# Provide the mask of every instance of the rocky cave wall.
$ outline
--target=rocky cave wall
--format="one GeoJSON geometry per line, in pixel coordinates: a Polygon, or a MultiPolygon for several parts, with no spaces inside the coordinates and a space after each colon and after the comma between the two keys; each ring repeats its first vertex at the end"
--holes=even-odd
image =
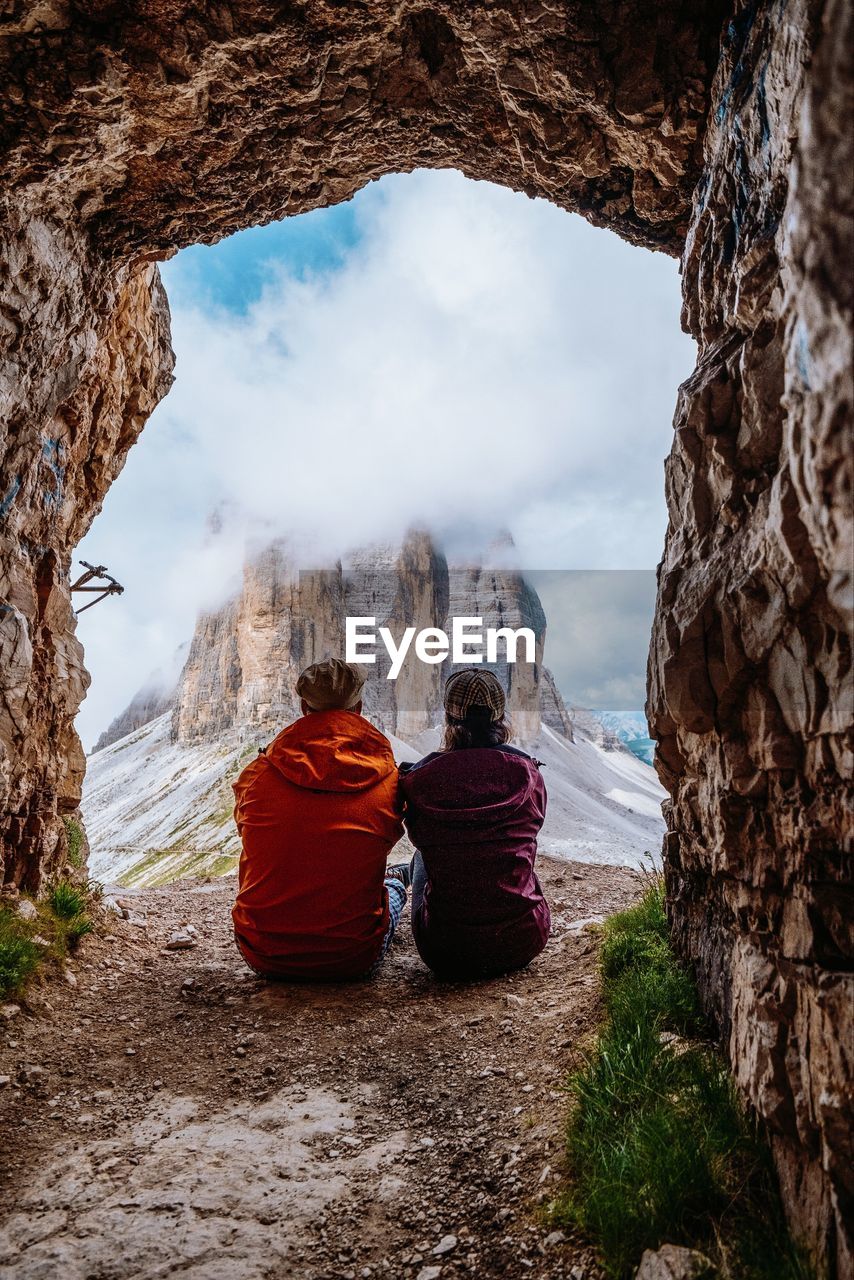
{"type": "MultiPolygon", "coordinates": [[[[43,414],[4,433],[0,463],[0,809],[0,880],[35,889],[63,864],[68,849],[63,818],[77,810],[86,761],[73,722],[89,683],[69,589],[72,554],[155,404],[170,387],[173,359],[169,340],[168,305],[155,266],[144,266],[126,275],[111,297],[110,321],[84,358],[71,357],[71,369],[62,366],[63,343],[49,344],[55,365],[54,393],[45,395],[43,414]]],[[[25,322],[38,329],[51,305],[46,282],[39,281],[38,296],[25,322]]],[[[27,293],[32,280],[26,262],[16,277],[16,291],[4,295],[4,309],[27,293]]],[[[69,265],[63,257],[53,265],[61,272],[69,265]]]]}
{"type": "Polygon", "coordinates": [[[670,516],[650,658],[648,710],[661,779],[671,794],[665,864],[671,915],[681,950],[695,962],[703,993],[727,1042],[738,1082],[770,1129],[786,1201],[798,1232],[813,1239],[840,1275],[851,1274],[852,1173],[850,1087],[854,1072],[850,857],[852,850],[852,439],[852,209],[851,102],[842,68],[851,51],[850,5],[790,3],[744,7],[726,29],[705,150],[706,164],[683,257],[685,322],[700,344],[697,370],[680,390],[665,481],[670,516]]]}
{"type": "Polygon", "coordinates": [[[685,322],[701,343],[697,371],[680,391],[667,483],[670,516],[650,668],[650,716],[660,741],[659,768],[673,797],[665,857],[674,929],[726,1038],[739,1082],[769,1126],[793,1223],[841,1275],[851,1260],[843,1224],[852,1214],[843,1094],[851,1078],[849,903],[842,859],[851,850],[842,791],[850,773],[844,701],[850,685],[845,587],[850,584],[850,346],[851,158],[844,88],[852,48],[845,0],[779,0],[732,5],[674,3],[431,3],[239,2],[214,5],[11,0],[0,24],[0,178],[3,184],[0,331],[3,464],[0,473],[0,851],[4,878],[35,889],[64,856],[61,815],[75,806],[83,763],[71,720],[87,683],[69,601],[69,558],[171,374],[167,311],[152,262],[187,244],[344,198],[386,171],[446,165],[553,200],[638,244],[684,254],[685,322]]]}

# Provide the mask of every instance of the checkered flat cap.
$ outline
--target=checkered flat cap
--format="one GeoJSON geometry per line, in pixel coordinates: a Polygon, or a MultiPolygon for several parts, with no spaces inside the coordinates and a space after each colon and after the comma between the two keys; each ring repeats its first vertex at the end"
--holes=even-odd
{"type": "Polygon", "coordinates": [[[452,720],[463,721],[471,711],[476,709],[488,711],[492,722],[501,720],[504,716],[506,700],[504,691],[498,679],[491,671],[466,668],[451,675],[445,685],[444,692],[444,707],[447,714],[452,720]]]}

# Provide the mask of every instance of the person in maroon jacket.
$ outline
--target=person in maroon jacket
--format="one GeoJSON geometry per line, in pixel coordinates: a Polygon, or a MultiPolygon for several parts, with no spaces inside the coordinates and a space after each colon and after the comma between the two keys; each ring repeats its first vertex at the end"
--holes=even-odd
{"type": "Polygon", "coordinates": [[[538,763],[523,751],[507,744],[512,732],[505,719],[505,694],[498,680],[490,671],[468,668],[454,673],[445,684],[446,728],[443,749],[400,769],[406,829],[417,851],[410,866],[413,935],[421,958],[441,979],[462,980],[496,975],[526,966],[545,947],[550,931],[550,911],[534,869],[538,835],[546,812],[546,791],[538,763]]]}

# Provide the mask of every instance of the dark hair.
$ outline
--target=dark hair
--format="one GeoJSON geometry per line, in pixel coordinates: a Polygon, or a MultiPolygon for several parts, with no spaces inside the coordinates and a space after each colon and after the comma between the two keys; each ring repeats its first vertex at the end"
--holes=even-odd
{"type": "Polygon", "coordinates": [[[447,715],[442,750],[446,752],[467,748],[499,746],[509,742],[512,736],[512,727],[507,719],[493,720],[489,708],[476,706],[470,709],[462,721],[447,715]]]}

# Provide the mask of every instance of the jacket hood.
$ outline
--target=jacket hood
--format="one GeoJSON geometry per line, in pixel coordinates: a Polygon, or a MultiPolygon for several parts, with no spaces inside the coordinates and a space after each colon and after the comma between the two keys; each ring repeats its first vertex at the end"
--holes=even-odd
{"type": "Polygon", "coordinates": [[[440,753],[427,757],[402,776],[401,785],[406,800],[417,812],[434,820],[455,823],[488,824],[504,819],[527,803],[537,782],[539,770],[535,761],[521,753],[504,751],[498,746],[440,753]]]}
{"type": "Polygon", "coordinates": [[[303,716],[281,732],[268,747],[263,756],[291,784],[313,791],[340,792],[362,791],[376,785],[395,771],[396,765],[389,740],[357,712],[336,709],[316,712],[303,716]]]}

